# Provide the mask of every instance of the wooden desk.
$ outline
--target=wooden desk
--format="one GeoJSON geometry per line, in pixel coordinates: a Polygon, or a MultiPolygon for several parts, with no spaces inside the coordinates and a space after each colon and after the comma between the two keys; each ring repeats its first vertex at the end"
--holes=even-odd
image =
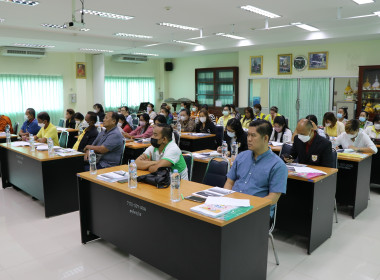
{"type": "Polygon", "coordinates": [[[131,141],[126,142],[124,153],[123,163],[128,163],[128,161],[137,159],[145,150],[147,148],[152,144],[148,143],[141,143],[133,142],[133,140],[131,141]]]}
{"type": "MultiPolygon", "coordinates": [[[[6,136],[0,136],[0,143],[6,143],[6,136]]],[[[14,134],[11,134],[11,140],[12,142],[17,140],[17,138],[18,136],[14,134]]]]}
{"type": "Polygon", "coordinates": [[[309,180],[295,176],[289,172],[287,183],[287,188],[286,195],[282,195],[278,202],[278,206],[276,228],[289,232],[307,237],[308,241],[307,248],[307,253],[310,254],[328,239],[332,234],[332,229],[337,176],[338,169],[329,168],[317,166],[308,166],[328,173],[326,175],[317,177],[309,180]]]}
{"type": "Polygon", "coordinates": [[[369,193],[371,173],[371,163],[372,159],[370,154],[365,158],[356,158],[343,156],[338,153],[338,167],[339,169],[337,183],[336,200],[338,204],[353,206],[352,213],[352,218],[354,218],[364,210],[367,209],[369,193]]]}
{"type": "Polygon", "coordinates": [[[47,151],[40,151],[30,152],[30,147],[14,147],[4,144],[0,144],[0,165],[2,177],[2,184],[3,188],[14,186],[22,190],[41,201],[45,204],[45,216],[48,217],[72,212],[78,210],[78,196],[76,182],[76,173],[83,170],[83,155],[79,155],[64,157],[59,156],[49,157],[47,151]]]}
{"type": "Polygon", "coordinates": [[[274,153],[279,154],[282,148],[282,146],[278,146],[268,145],[274,153]]]}
{"type": "Polygon", "coordinates": [[[376,184],[380,185],[380,145],[376,145],[377,149],[378,147],[378,152],[372,156],[372,161],[371,176],[370,183],[376,184]]]}
{"type": "MultiPolygon", "coordinates": [[[[194,202],[185,200],[175,203],[170,202],[170,189],[158,189],[150,185],[139,184],[137,189],[129,190],[128,184],[110,183],[97,180],[95,176],[87,172],[78,174],[78,178],[82,243],[86,243],[95,239],[101,238],[115,245],[124,251],[137,257],[178,279],[260,279],[266,279],[266,275],[268,247],[269,200],[238,193],[234,193],[229,197],[249,199],[254,208],[245,214],[229,221],[214,219],[192,212],[190,208],[199,204],[194,202]]],[[[181,181],[181,191],[184,196],[209,187],[194,182],[181,181]]],[[[99,170],[97,174],[118,170],[127,170],[127,166],[120,166],[99,170]]],[[[139,175],[147,173],[138,171],[139,175]]]]}
{"type": "Polygon", "coordinates": [[[197,151],[207,149],[216,149],[216,144],[215,142],[216,136],[215,134],[211,134],[203,136],[193,136],[183,132],[181,134],[179,146],[181,150],[185,150],[193,152],[193,151],[197,151]]]}

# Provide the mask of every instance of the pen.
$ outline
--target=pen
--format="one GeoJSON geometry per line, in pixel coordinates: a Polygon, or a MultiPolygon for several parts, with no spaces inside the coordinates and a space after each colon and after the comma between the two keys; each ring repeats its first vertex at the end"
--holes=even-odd
{"type": "Polygon", "coordinates": [[[182,200],[184,200],[183,194],[181,194],[182,200]]]}

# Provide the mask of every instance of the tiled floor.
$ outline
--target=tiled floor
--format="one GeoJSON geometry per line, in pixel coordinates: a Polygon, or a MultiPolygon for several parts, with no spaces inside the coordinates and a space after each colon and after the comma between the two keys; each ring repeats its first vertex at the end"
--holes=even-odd
{"type": "MultiPolygon", "coordinates": [[[[12,188],[2,189],[0,184],[0,280],[27,280],[84,279],[88,280],[149,279],[173,279],[168,275],[132,256],[126,255],[110,244],[101,240],[84,245],[80,243],[79,220],[78,212],[45,219],[43,208],[41,204],[22,192],[17,192],[12,188]]],[[[373,279],[380,280],[380,189],[372,189],[368,209],[354,220],[344,211],[339,212],[339,223],[333,225],[333,236],[309,256],[304,248],[305,239],[298,237],[290,237],[283,233],[275,232],[275,243],[280,259],[280,266],[275,265],[273,252],[269,243],[268,266],[268,280],[280,280],[368,280],[373,279]]]]}

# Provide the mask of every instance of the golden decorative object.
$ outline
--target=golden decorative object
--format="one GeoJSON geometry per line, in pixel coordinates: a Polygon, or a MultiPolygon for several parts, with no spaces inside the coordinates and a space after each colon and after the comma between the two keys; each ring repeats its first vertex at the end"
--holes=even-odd
{"type": "Polygon", "coordinates": [[[363,90],[371,90],[371,84],[369,82],[368,75],[366,81],[363,85],[363,90]]]}
{"type": "Polygon", "coordinates": [[[353,93],[353,91],[350,84],[350,80],[349,80],[346,88],[345,89],[344,94],[347,95],[352,95],[353,93]]]}
{"type": "Polygon", "coordinates": [[[369,101],[366,105],[365,110],[363,110],[371,114],[371,113],[375,112],[374,111],[372,107],[372,105],[369,101]]]}
{"type": "Polygon", "coordinates": [[[374,84],[372,85],[372,89],[375,90],[380,90],[380,83],[379,83],[377,75],[376,74],[376,78],[374,84]]]}
{"type": "Polygon", "coordinates": [[[380,112],[380,104],[378,104],[373,107],[373,108],[376,112],[380,112]]]}

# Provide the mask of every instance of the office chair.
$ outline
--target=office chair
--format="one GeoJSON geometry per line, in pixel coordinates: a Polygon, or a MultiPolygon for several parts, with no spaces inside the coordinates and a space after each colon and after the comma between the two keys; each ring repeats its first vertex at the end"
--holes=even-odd
{"type": "Polygon", "coordinates": [[[214,158],[211,158],[207,166],[205,174],[202,182],[203,184],[213,186],[217,186],[223,188],[225,183],[227,179],[227,176],[226,176],[230,169],[230,163],[228,159],[224,158],[216,157],[212,157],[214,158]],[[217,158],[221,160],[216,160],[217,158]]]}
{"type": "Polygon", "coordinates": [[[281,150],[280,151],[279,155],[280,159],[283,154],[287,154],[289,155],[292,148],[292,146],[288,144],[284,143],[282,146],[281,150]]]}
{"type": "Polygon", "coordinates": [[[62,131],[59,139],[59,143],[60,147],[65,148],[67,148],[68,137],[69,133],[66,131],[62,131]]]}
{"type": "Polygon", "coordinates": [[[279,259],[277,253],[275,249],[274,242],[274,238],[272,233],[275,227],[276,220],[277,204],[275,204],[274,209],[274,216],[270,218],[270,223],[269,236],[272,246],[276,261],[276,264],[279,265],[279,259]]]}
{"type": "Polygon", "coordinates": [[[192,153],[188,151],[183,150],[181,151],[187,166],[188,172],[188,176],[190,182],[192,180],[193,166],[193,162],[194,162],[192,153]]]}
{"type": "Polygon", "coordinates": [[[123,163],[124,154],[126,145],[126,140],[124,137],[123,142],[123,149],[121,154],[120,165],[124,164],[123,163]]]}
{"type": "Polygon", "coordinates": [[[58,127],[65,127],[65,119],[61,118],[60,118],[59,122],[58,127]]]}
{"type": "Polygon", "coordinates": [[[13,127],[14,133],[14,134],[18,135],[18,131],[19,123],[17,122],[16,121],[13,127]]]}
{"type": "Polygon", "coordinates": [[[216,142],[218,146],[221,146],[223,141],[224,135],[224,126],[216,126],[216,131],[215,129],[216,137],[216,142]]]}

